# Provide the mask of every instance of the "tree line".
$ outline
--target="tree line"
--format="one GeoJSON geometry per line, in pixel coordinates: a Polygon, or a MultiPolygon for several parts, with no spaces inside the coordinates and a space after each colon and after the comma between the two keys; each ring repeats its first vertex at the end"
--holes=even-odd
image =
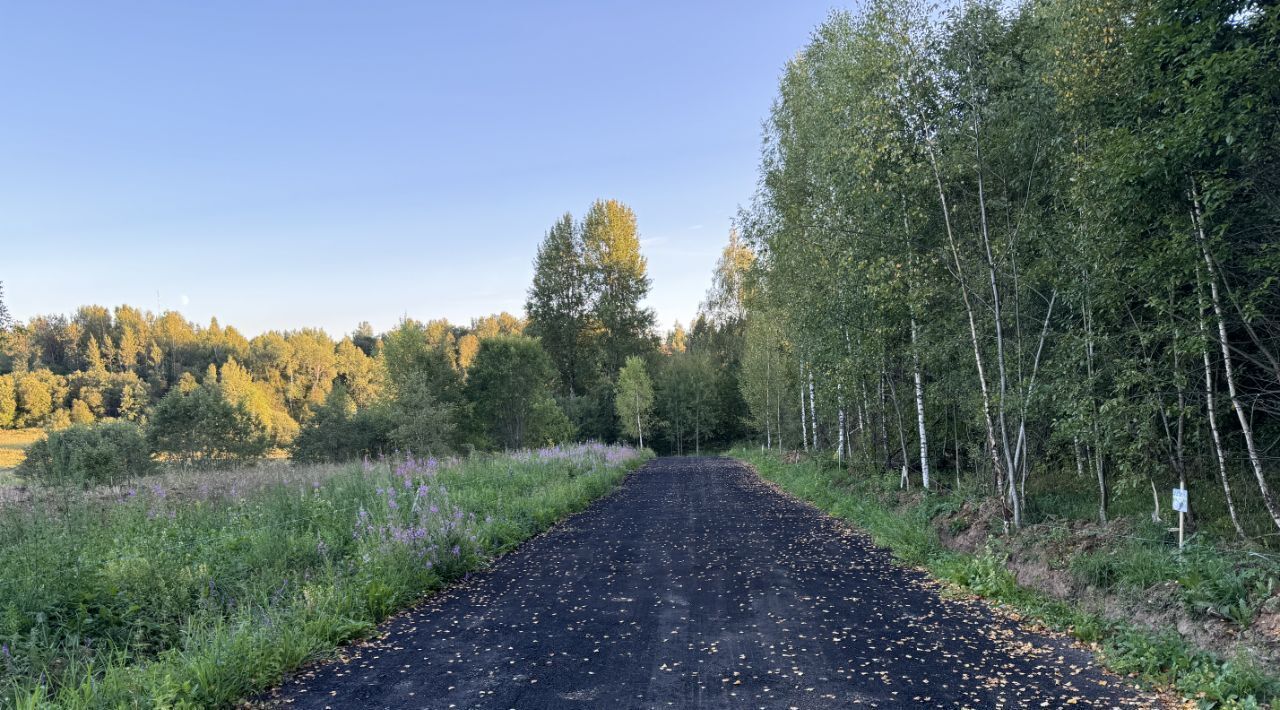
{"type": "MultiPolygon", "coordinates": [[[[568,213],[552,225],[538,249],[524,318],[505,313],[475,319],[467,326],[409,319],[377,335],[367,323],[337,340],[318,328],[267,332],[251,338],[215,319],[201,327],[172,310],[157,314],[130,307],[83,306],[71,315],[37,316],[16,324],[6,316],[0,331],[0,428],[40,427],[60,434],[32,451],[31,465],[53,466],[62,441],[74,451],[118,452],[100,475],[80,474],[71,478],[114,480],[131,474],[115,465],[123,460],[146,463],[147,449],[164,460],[201,464],[248,460],[281,450],[300,460],[344,460],[399,451],[438,455],[476,450],[534,447],[575,440],[631,441],[678,453],[722,447],[746,435],[736,372],[743,320],[742,306],[708,305],[687,334],[680,326],[658,338],[653,312],[642,304],[651,286],[634,212],[621,202],[599,200],[578,220],[568,213]],[[648,389],[645,398],[619,398],[620,387],[634,396],[638,382],[648,389]]],[[[730,251],[739,262],[734,284],[745,284],[750,251],[735,239],[730,251]]]]}
{"type": "Polygon", "coordinates": [[[1118,494],[1146,490],[1156,519],[1171,487],[1192,488],[1192,521],[1245,538],[1280,530],[1276,451],[1280,422],[1280,289],[1280,9],[1273,3],[1164,0],[1033,0],[1012,4],[979,0],[939,13],[913,1],[874,0],[857,13],[834,12],[785,70],[766,129],[758,194],[737,220],[755,251],[741,368],[742,392],[763,446],[821,452],[844,464],[855,458],[924,488],[980,484],[1004,502],[1006,526],[1018,528],[1040,480],[1093,486],[1097,517],[1105,522],[1118,494]]]}

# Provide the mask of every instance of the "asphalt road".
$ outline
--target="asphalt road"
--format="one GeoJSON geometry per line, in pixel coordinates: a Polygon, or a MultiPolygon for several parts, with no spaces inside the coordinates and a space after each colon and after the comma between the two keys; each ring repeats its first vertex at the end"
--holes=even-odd
{"type": "Polygon", "coordinates": [[[1090,654],[1061,639],[1028,631],[977,602],[941,599],[923,574],[894,564],[889,554],[811,507],[773,491],[744,466],[726,459],[667,458],[654,461],[631,476],[620,490],[498,562],[492,569],[387,623],[384,638],[348,650],[343,660],[311,669],[276,691],[276,702],[302,708],[609,708],[636,708],[1069,707],[1155,706],[1155,701],[1099,670],[1090,654]]]}

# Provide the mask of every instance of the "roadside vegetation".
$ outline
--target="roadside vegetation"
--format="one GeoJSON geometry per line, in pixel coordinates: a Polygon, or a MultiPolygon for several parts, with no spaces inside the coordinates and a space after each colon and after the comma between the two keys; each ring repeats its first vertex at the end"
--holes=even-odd
{"type": "Polygon", "coordinates": [[[57,492],[0,509],[0,706],[20,708],[223,707],[278,681],[285,672],[328,654],[337,644],[369,633],[387,616],[487,562],[611,490],[646,457],[638,450],[600,445],[581,445],[457,459],[402,457],[345,465],[276,466],[207,472],[183,471],[87,490],[69,498],[57,492]]]}
{"type": "Polygon", "coordinates": [[[998,511],[993,519],[963,517],[974,504],[973,490],[946,490],[930,493],[902,491],[894,474],[869,475],[865,468],[845,469],[831,462],[783,457],[753,449],[736,449],[731,453],[783,490],[863,529],[908,565],[922,567],[958,592],[980,595],[1019,617],[1067,633],[1097,650],[1103,663],[1112,670],[1161,687],[1171,687],[1204,707],[1257,708],[1280,698],[1280,674],[1276,673],[1280,636],[1247,633],[1254,621],[1280,622],[1280,598],[1273,596],[1280,581],[1280,559],[1196,539],[1180,554],[1168,531],[1148,526],[1105,537],[1055,515],[1027,528],[1014,539],[991,535],[999,525],[998,511]],[[1228,641],[1213,652],[1178,634],[1179,622],[1199,626],[1220,625],[1228,641]],[[1057,583],[1026,573],[1043,567],[1059,572],[1057,583]],[[1152,618],[1149,605],[1158,601],[1165,614],[1152,618]],[[974,545],[955,544],[973,528],[974,545]],[[1027,555],[1028,544],[1037,552],[1027,555]]]}

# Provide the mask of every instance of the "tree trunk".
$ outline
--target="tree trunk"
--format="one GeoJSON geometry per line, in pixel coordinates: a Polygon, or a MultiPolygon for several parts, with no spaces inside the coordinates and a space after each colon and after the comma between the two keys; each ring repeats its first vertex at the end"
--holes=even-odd
{"type": "Polygon", "coordinates": [[[819,434],[818,419],[816,411],[816,407],[815,388],[812,368],[809,368],[808,373],[809,400],[810,410],[810,417],[813,446],[815,452],[819,451],[819,434]]]}
{"type": "Polygon", "coordinates": [[[1084,318],[1086,337],[1085,349],[1086,359],[1086,369],[1089,388],[1090,422],[1094,466],[1097,479],[1099,495],[1099,519],[1104,525],[1107,521],[1107,487],[1105,473],[1105,466],[1098,420],[1099,411],[1094,390],[1095,374],[1094,361],[1095,353],[1093,337],[1091,301],[1086,288],[1086,304],[1084,318]]]}
{"type": "Polygon", "coordinates": [[[1008,383],[1003,326],[1002,302],[988,229],[978,123],[975,115],[974,128],[976,168],[981,232],[991,292],[997,356],[997,372],[999,383],[999,398],[997,404],[997,417],[1006,472],[1007,497],[1011,508],[1014,530],[1021,527],[1021,499],[1016,487],[1015,471],[1016,467],[1010,452],[1006,411],[1008,383]]]}
{"type": "Polygon", "coordinates": [[[846,415],[841,383],[837,383],[837,403],[838,425],[838,436],[837,449],[838,465],[843,467],[844,461],[846,434],[846,415]]]}
{"type": "Polygon", "coordinates": [[[916,320],[913,314],[910,320],[915,396],[920,452],[920,462],[922,477],[922,485],[926,490],[930,489],[930,472],[928,443],[926,429],[924,393],[918,343],[918,329],[916,320]]]}
{"type": "Polygon", "coordinates": [[[770,372],[771,358],[766,358],[765,404],[763,417],[766,431],[766,445],[767,449],[772,450],[772,442],[770,421],[772,416],[770,404],[771,375],[770,372]]]}
{"type": "Polygon", "coordinates": [[[1212,308],[1215,315],[1229,397],[1241,426],[1251,467],[1254,473],[1265,508],[1276,526],[1280,530],[1280,511],[1267,483],[1261,459],[1255,442],[1253,428],[1238,391],[1225,321],[1217,284],[1219,279],[1216,266],[1209,252],[1203,228],[1199,198],[1193,183],[1193,208],[1192,217],[1206,269],[1212,308]]]}
{"type": "Polygon", "coordinates": [[[809,448],[808,442],[807,419],[805,393],[805,369],[803,361],[801,361],[800,370],[800,396],[801,431],[802,448],[807,452],[809,448]]]}
{"type": "Polygon", "coordinates": [[[997,446],[990,394],[977,329],[976,318],[969,291],[964,275],[958,247],[951,222],[949,209],[936,156],[930,143],[926,142],[926,147],[934,175],[944,220],[944,225],[953,262],[968,320],[971,344],[973,348],[980,389],[987,448],[993,465],[993,475],[998,489],[1004,466],[997,446]]]}
{"type": "MultiPolygon", "coordinates": [[[[1207,414],[1219,476],[1231,521],[1239,537],[1244,540],[1247,536],[1240,522],[1234,503],[1227,471],[1226,459],[1217,422],[1215,394],[1213,385],[1212,368],[1208,347],[1209,337],[1204,321],[1203,289],[1198,287],[1200,304],[1199,324],[1202,340],[1201,350],[1204,368],[1204,389],[1207,414]]],[[[1197,269],[1198,276],[1201,271],[1197,269]]]]}

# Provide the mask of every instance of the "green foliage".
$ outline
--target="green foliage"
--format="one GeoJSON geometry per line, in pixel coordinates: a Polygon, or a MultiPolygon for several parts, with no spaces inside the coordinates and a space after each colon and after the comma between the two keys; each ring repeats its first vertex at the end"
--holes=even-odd
{"type": "Polygon", "coordinates": [[[615,399],[616,408],[623,433],[629,437],[638,440],[640,446],[644,447],[644,432],[648,427],[653,412],[654,400],[653,386],[643,359],[633,356],[628,358],[625,365],[619,374],[615,399]]]}
{"type": "Polygon", "coordinates": [[[482,341],[467,378],[466,392],[478,418],[485,423],[488,435],[495,444],[507,450],[557,443],[572,435],[572,427],[552,396],[557,373],[538,340],[525,336],[497,336],[482,341]]]}
{"type": "Polygon", "coordinates": [[[612,199],[595,201],[580,224],[567,213],[548,232],[537,253],[534,279],[527,298],[528,334],[539,339],[558,372],[557,395],[581,435],[610,441],[617,435],[613,383],[628,357],[649,355],[655,350],[654,313],[640,305],[650,286],[645,259],[641,254],[635,215],[630,208],[612,199]]]}
{"type": "Polygon", "coordinates": [[[11,375],[0,375],[0,428],[7,428],[13,425],[17,415],[17,400],[15,384],[15,378],[11,375]]]}
{"type": "Polygon", "coordinates": [[[249,460],[264,455],[271,443],[268,433],[243,405],[234,405],[226,400],[214,383],[194,387],[185,392],[180,388],[173,389],[156,406],[148,425],[147,438],[152,450],[188,465],[249,460]]]}
{"type": "Polygon", "coordinates": [[[0,333],[7,331],[12,325],[12,319],[7,306],[4,301],[3,282],[0,282],[0,333]]]}
{"type": "Polygon", "coordinates": [[[950,565],[944,566],[938,574],[947,580],[966,588],[981,596],[999,599],[1006,599],[1012,596],[1017,588],[1016,580],[1005,564],[1008,556],[996,551],[989,543],[978,556],[957,557],[950,565]]]}
{"type": "Polygon", "coordinates": [[[90,425],[78,424],[59,431],[52,431],[26,448],[26,457],[17,470],[22,477],[47,485],[87,489],[98,485],[118,485],[148,474],[154,467],[146,439],[140,427],[133,423],[122,421],[108,421],[90,425]]]}
{"type": "Polygon", "coordinates": [[[656,410],[662,421],[663,440],[668,451],[683,454],[689,449],[700,454],[702,445],[714,434],[716,421],[715,394],[716,373],[713,362],[707,354],[690,350],[683,353],[676,353],[662,359],[655,380],[655,396],[656,410]]]}
{"type": "Polygon", "coordinates": [[[1166,545],[1153,545],[1140,541],[1132,541],[1119,547],[1078,554],[1071,559],[1070,568],[1077,578],[1089,585],[1103,589],[1118,588],[1133,590],[1144,590],[1160,582],[1176,578],[1178,567],[1174,552],[1166,545]]]}
{"type": "Polygon", "coordinates": [[[226,707],[278,681],[284,673],[329,653],[337,644],[368,633],[388,615],[480,566],[613,488],[643,458],[595,447],[515,458],[476,456],[464,462],[397,460],[379,464],[295,468],[286,480],[268,471],[193,473],[191,483],[168,489],[158,480],[117,501],[88,500],[5,512],[0,527],[0,639],[6,650],[0,663],[0,706],[83,708],[126,707],[226,707]],[[396,535],[402,529],[424,530],[425,537],[396,535]]]}
{"type": "MultiPolygon", "coordinates": [[[[291,459],[304,462],[343,462],[390,453],[396,446],[392,444],[391,433],[397,427],[391,407],[384,404],[358,409],[344,386],[338,385],[333,388],[323,405],[300,431],[292,443],[291,459]]],[[[406,450],[421,450],[406,445],[406,450]]],[[[424,453],[430,449],[421,449],[424,453]]]]}
{"type": "Polygon", "coordinates": [[[49,422],[55,410],[55,403],[61,399],[65,388],[65,380],[48,371],[39,370],[32,372],[24,372],[17,376],[15,390],[18,414],[14,422],[19,426],[39,426],[49,422]]]}
{"type": "Polygon", "coordinates": [[[558,371],[561,393],[567,397],[584,393],[591,371],[591,316],[592,277],[586,270],[580,233],[571,214],[565,214],[548,232],[537,253],[534,276],[526,303],[529,335],[539,338],[558,371]]]}
{"type": "MultiPolygon", "coordinates": [[[[439,400],[437,374],[430,371],[421,371],[398,376],[395,395],[389,406],[389,422],[394,425],[387,434],[387,439],[399,450],[421,454],[442,454],[450,452],[457,437],[457,405],[439,400]]],[[[360,419],[362,424],[376,426],[380,419],[375,407],[360,419]]]]}
{"type": "Polygon", "coordinates": [[[652,332],[655,317],[653,311],[642,307],[641,302],[648,293],[651,284],[647,274],[647,262],[640,252],[640,243],[636,217],[630,208],[615,200],[597,200],[588,210],[581,225],[583,260],[594,294],[592,314],[600,330],[596,337],[599,361],[605,372],[616,373],[624,366],[627,357],[651,352],[656,344],[652,332]]]}
{"type": "MultiPolygon", "coordinates": [[[[905,483],[944,466],[1008,501],[1010,526],[1024,524],[1024,480],[1075,469],[1094,501],[1044,491],[1026,506],[1034,518],[1084,513],[1102,522],[1124,513],[1134,490],[1155,490],[1162,499],[1175,484],[1195,490],[1196,526],[1274,545],[1280,510],[1269,452],[1276,447],[1280,406],[1280,298],[1276,283],[1280,211],[1274,195],[1280,158],[1280,10],[1268,3],[1155,1],[1081,4],[1067,0],[1005,4],[984,0],[938,10],[918,1],[873,0],[850,12],[833,12],[785,68],[766,128],[756,201],[737,221],[757,257],[746,282],[747,342],[740,385],[756,432],[766,445],[821,450],[823,457],[879,459],[905,483]]],[[[736,281],[721,267],[714,278],[711,304],[736,281]]],[[[1087,566],[1106,577],[1105,561],[1081,560],[1087,566]]]]}
{"type": "Polygon", "coordinates": [[[1243,566],[1210,550],[1193,547],[1183,560],[1176,578],[1181,589],[1183,601],[1193,611],[1233,622],[1243,627],[1250,624],[1262,603],[1272,596],[1280,585],[1280,565],[1274,565],[1269,569],[1255,565],[1243,566]]]}

